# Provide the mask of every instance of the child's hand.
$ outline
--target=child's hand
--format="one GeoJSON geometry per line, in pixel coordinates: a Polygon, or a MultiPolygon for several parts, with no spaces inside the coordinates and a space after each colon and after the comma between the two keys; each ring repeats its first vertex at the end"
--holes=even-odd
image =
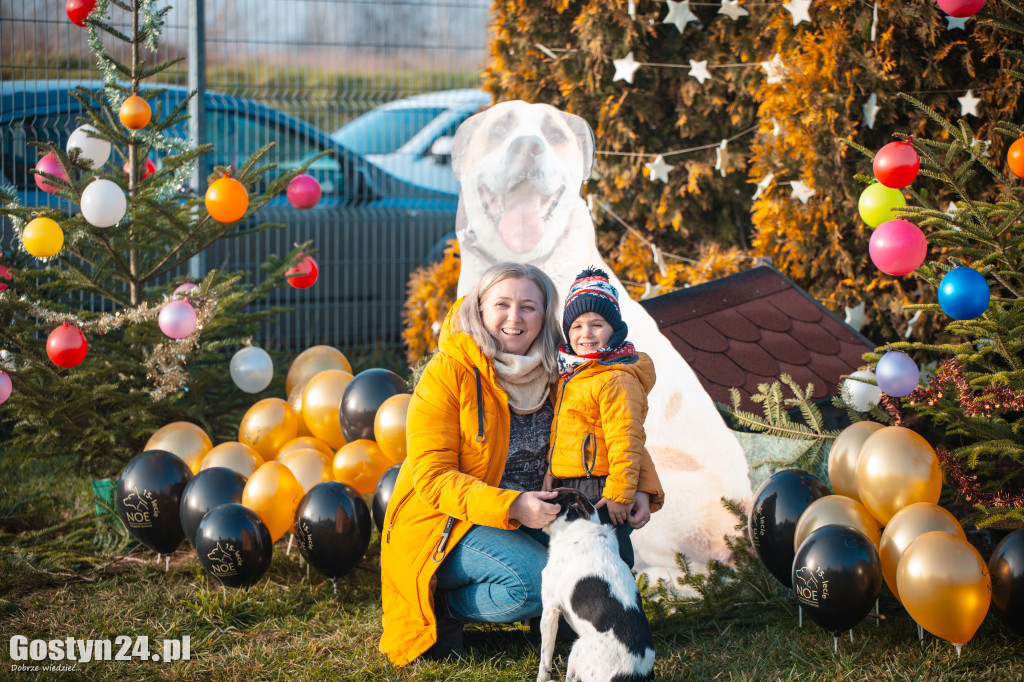
{"type": "Polygon", "coordinates": [[[545,474],[542,485],[541,491],[547,492],[552,490],[556,487],[557,479],[553,475],[549,474],[545,474]]]}
{"type": "Polygon", "coordinates": [[[630,505],[614,502],[602,497],[595,506],[596,510],[603,506],[607,508],[611,520],[614,525],[620,525],[627,521],[630,505]]]}
{"type": "Polygon", "coordinates": [[[650,507],[650,497],[647,492],[637,491],[634,497],[634,501],[630,509],[629,518],[630,525],[635,529],[642,528],[649,520],[651,516],[650,507]]]}

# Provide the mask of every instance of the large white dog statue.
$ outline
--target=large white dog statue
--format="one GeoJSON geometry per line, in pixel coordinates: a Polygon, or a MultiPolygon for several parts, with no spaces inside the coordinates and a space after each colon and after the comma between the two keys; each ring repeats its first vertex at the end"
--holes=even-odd
{"type": "Polygon", "coordinates": [[[563,296],[579,272],[592,264],[605,270],[618,290],[622,314],[629,327],[629,340],[653,358],[658,380],[649,398],[650,409],[646,422],[647,444],[667,493],[665,507],[653,515],[650,524],[632,535],[637,569],[653,580],[679,577],[675,554],[683,553],[700,569],[710,558],[728,559],[723,536],[734,534],[735,519],[720,503],[723,496],[749,504],[751,496],[747,462],[736,438],[722,420],[691,368],[661,333],[653,319],[627,293],[597,250],[595,228],[579,189],[591,173],[594,156],[594,136],[584,119],[544,104],[510,101],[499,103],[465,121],[456,132],[452,151],[454,172],[461,185],[456,229],[462,257],[458,294],[462,296],[490,265],[506,261],[534,264],[552,278],[563,296]]]}

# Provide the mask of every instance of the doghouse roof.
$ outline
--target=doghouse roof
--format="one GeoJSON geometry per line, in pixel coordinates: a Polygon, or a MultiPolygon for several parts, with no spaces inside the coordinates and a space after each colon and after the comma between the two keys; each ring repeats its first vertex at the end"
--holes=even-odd
{"type": "Polygon", "coordinates": [[[749,400],[759,383],[770,383],[787,373],[802,387],[813,382],[815,402],[836,395],[841,375],[852,373],[863,364],[862,354],[875,348],[871,341],[850,327],[788,278],[770,266],[759,266],[747,271],[645,300],[641,303],[694,371],[713,400],[731,406],[729,389],[736,386],[742,397],[741,408],[760,414],[763,408],[749,400]]]}

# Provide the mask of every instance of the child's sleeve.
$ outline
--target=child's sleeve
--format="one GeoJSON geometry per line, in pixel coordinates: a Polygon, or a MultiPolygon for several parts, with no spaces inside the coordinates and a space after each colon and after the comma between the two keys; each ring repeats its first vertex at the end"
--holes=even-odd
{"type": "Polygon", "coordinates": [[[642,460],[646,453],[645,447],[644,416],[646,412],[646,394],[639,382],[629,374],[620,371],[617,376],[606,384],[599,398],[601,423],[608,455],[609,472],[603,494],[606,499],[623,504],[632,504],[639,480],[642,460]]]}

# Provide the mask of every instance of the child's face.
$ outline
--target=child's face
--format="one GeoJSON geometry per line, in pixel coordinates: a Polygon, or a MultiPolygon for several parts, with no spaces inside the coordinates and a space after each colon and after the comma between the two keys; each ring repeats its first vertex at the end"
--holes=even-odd
{"type": "Polygon", "coordinates": [[[585,355],[596,352],[607,344],[613,333],[611,325],[600,315],[594,312],[585,312],[578,316],[572,323],[569,330],[569,344],[577,355],[585,355]]]}
{"type": "Polygon", "coordinates": [[[509,277],[497,283],[488,290],[481,301],[481,316],[485,328],[501,345],[504,352],[519,355],[525,354],[539,334],[544,324],[544,303],[543,292],[531,279],[509,277]]]}

